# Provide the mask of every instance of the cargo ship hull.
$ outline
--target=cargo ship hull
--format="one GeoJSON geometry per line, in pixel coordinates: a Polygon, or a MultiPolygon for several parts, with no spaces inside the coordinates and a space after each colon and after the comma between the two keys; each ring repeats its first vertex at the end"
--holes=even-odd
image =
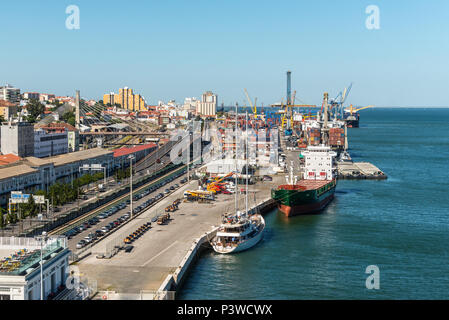
{"type": "Polygon", "coordinates": [[[317,213],[321,211],[331,202],[334,197],[336,182],[335,180],[315,181],[309,181],[305,180],[296,185],[284,185],[272,190],[272,198],[277,201],[279,211],[288,217],[292,216],[317,213]]]}
{"type": "Polygon", "coordinates": [[[356,120],[346,120],[347,127],[350,128],[359,128],[359,121],[358,119],[356,120]]]}
{"type": "Polygon", "coordinates": [[[348,128],[358,128],[359,126],[359,119],[360,117],[358,113],[352,113],[354,114],[346,113],[344,115],[344,119],[348,128]]]}

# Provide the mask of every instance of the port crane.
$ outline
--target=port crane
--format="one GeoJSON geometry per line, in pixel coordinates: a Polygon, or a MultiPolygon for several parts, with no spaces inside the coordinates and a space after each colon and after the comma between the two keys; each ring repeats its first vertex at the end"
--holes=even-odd
{"type": "Polygon", "coordinates": [[[257,119],[257,108],[256,106],[257,98],[255,98],[254,106],[253,104],[245,87],[244,90],[244,91],[246,95],[247,99],[248,100],[250,105],[253,110],[254,114],[254,118],[257,119]]]}
{"type": "Polygon", "coordinates": [[[341,118],[339,119],[344,119],[344,111],[345,111],[343,106],[352,88],[353,83],[349,83],[351,84],[342,91],[344,92],[340,91],[336,98],[330,101],[329,104],[329,110],[331,114],[331,115],[334,119],[341,118]]]}
{"type": "Polygon", "coordinates": [[[354,108],[352,104],[351,104],[349,108],[344,110],[347,111],[350,113],[351,116],[353,113],[357,113],[357,112],[365,109],[374,107],[374,105],[371,105],[363,107],[358,107],[354,108]]]}

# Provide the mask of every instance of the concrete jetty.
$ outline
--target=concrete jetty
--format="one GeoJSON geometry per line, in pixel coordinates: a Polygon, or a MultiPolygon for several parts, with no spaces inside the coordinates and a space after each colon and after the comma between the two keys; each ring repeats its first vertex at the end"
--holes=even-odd
{"type": "MultiPolygon", "coordinates": [[[[137,218],[124,226],[122,230],[92,247],[92,254],[77,263],[81,276],[97,282],[98,299],[138,299],[143,296],[149,299],[169,299],[174,297],[168,293],[176,290],[184,279],[188,271],[204,244],[208,244],[220,222],[221,215],[226,212],[234,211],[234,195],[220,194],[212,203],[182,202],[179,206],[179,210],[171,214],[171,221],[164,225],[153,223],[153,227],[140,238],[133,243],[134,248],[131,252],[127,253],[122,250],[109,259],[96,259],[97,254],[106,252],[111,249],[111,244],[118,243],[142,224],[151,220],[158,213],[162,213],[165,207],[170,204],[177,198],[182,198],[184,191],[197,189],[197,180],[182,187],[153,207],[147,210],[137,218]]],[[[270,197],[271,188],[283,182],[284,176],[273,176],[273,182],[268,184],[260,182],[250,186],[249,206],[260,205],[261,211],[267,211],[274,205],[270,197]],[[250,190],[255,190],[256,200],[250,190]]],[[[243,209],[245,205],[244,195],[240,195],[239,208],[243,209]]]]}
{"type": "Polygon", "coordinates": [[[380,180],[387,179],[387,175],[382,171],[378,168],[372,164],[367,162],[338,162],[337,166],[338,174],[338,179],[373,179],[380,180]]]}

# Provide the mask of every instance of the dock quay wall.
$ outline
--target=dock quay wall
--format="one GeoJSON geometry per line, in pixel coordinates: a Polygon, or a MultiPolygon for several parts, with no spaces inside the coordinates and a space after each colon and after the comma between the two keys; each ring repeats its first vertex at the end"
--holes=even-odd
{"type": "MultiPolygon", "coordinates": [[[[174,291],[178,291],[181,287],[195,261],[200,257],[201,252],[206,249],[210,248],[210,240],[217,234],[218,227],[213,225],[212,229],[200,237],[194,240],[191,247],[177,268],[174,273],[168,275],[161,285],[158,290],[158,294],[156,299],[161,300],[173,299],[174,295],[170,295],[167,293],[174,291]]],[[[267,198],[256,205],[248,209],[250,214],[258,213],[265,214],[276,206],[276,202],[272,198],[267,198]]]]}

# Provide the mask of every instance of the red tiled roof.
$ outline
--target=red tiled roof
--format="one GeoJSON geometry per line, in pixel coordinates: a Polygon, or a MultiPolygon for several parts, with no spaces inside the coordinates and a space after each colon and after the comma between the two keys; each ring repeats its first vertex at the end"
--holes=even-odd
{"type": "Polygon", "coordinates": [[[23,159],[13,154],[6,154],[4,155],[0,155],[0,165],[4,165],[16,162],[20,160],[22,160],[23,159]]]}
{"type": "Polygon", "coordinates": [[[129,147],[131,148],[126,147],[117,149],[114,151],[114,157],[119,157],[127,155],[148,149],[156,147],[156,144],[152,143],[151,143],[147,144],[141,145],[134,147],[129,147]]]}
{"type": "Polygon", "coordinates": [[[15,106],[16,104],[10,102],[5,100],[0,100],[0,107],[6,107],[15,106]]]}

